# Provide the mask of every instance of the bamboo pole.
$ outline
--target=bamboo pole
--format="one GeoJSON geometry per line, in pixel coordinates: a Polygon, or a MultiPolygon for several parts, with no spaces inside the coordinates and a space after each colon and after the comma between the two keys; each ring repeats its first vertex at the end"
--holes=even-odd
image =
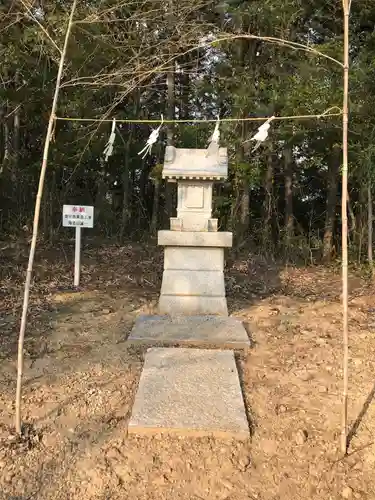
{"type": "Polygon", "coordinates": [[[73,0],[72,6],[66,31],[64,44],[60,59],[53,100],[45,140],[44,149],[34,213],[33,231],[31,243],[24,290],[24,295],[18,345],[17,380],[15,408],[16,406],[15,426],[17,434],[21,435],[22,431],[21,418],[22,379],[23,371],[23,350],[28,308],[31,279],[36,246],[38,234],[38,229],[43,189],[48,160],[49,148],[55,121],[55,117],[62,75],[67,48],[73,22],[73,18],[76,7],[77,0],[73,0]]]}
{"type": "Polygon", "coordinates": [[[368,239],[367,243],[368,249],[368,261],[372,279],[374,276],[373,253],[373,218],[372,195],[372,183],[370,175],[371,175],[370,171],[368,172],[367,191],[368,213],[368,239]]]}
{"type": "Polygon", "coordinates": [[[349,80],[349,15],[350,7],[349,0],[343,0],[344,28],[344,54],[343,77],[343,144],[342,192],[342,289],[343,339],[343,383],[342,406],[341,437],[341,450],[342,454],[346,455],[348,446],[347,437],[348,391],[348,360],[349,356],[348,341],[348,242],[347,209],[348,167],[348,102],[349,80]]]}

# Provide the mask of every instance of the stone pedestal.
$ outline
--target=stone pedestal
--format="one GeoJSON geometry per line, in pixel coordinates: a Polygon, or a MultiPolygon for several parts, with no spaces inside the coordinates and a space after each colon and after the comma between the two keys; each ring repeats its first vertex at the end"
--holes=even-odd
{"type": "Polygon", "coordinates": [[[217,232],[217,219],[212,219],[212,194],[213,182],[223,180],[227,177],[227,152],[225,148],[220,148],[217,154],[208,156],[206,150],[166,148],[163,176],[168,181],[178,181],[178,197],[177,218],[170,218],[170,230],[158,232],[158,244],[164,246],[164,268],[159,307],[160,314],[179,315],[228,315],[224,279],[224,248],[232,246],[232,232],[217,232]]]}

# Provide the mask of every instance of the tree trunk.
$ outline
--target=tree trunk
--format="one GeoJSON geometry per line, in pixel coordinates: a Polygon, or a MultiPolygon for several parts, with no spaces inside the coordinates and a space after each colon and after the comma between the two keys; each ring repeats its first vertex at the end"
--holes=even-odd
{"type": "Polygon", "coordinates": [[[125,144],[124,167],[121,175],[122,193],[122,210],[121,217],[120,232],[119,236],[120,238],[120,242],[123,243],[124,241],[126,229],[128,228],[128,224],[130,216],[129,203],[129,151],[132,134],[130,131],[129,137],[125,144]]]}
{"type": "MultiPolygon", "coordinates": [[[[44,196],[42,202],[42,218],[41,216],[42,224],[42,231],[41,231],[43,239],[46,242],[48,239],[48,218],[49,220],[48,213],[48,209],[50,201],[50,187],[48,182],[47,181],[44,190],[44,196]]],[[[47,179],[48,181],[48,177],[46,175],[47,179]]]]}
{"type": "Polygon", "coordinates": [[[364,234],[366,230],[366,222],[367,214],[364,208],[367,202],[367,191],[366,186],[360,185],[359,188],[358,199],[359,197],[358,210],[356,216],[356,227],[357,227],[355,243],[357,248],[358,264],[360,264],[362,260],[362,254],[364,239],[364,234]]]}
{"type": "MultiPolygon", "coordinates": [[[[167,74],[167,118],[172,121],[175,117],[175,70],[174,69],[167,74]]],[[[169,225],[169,220],[173,213],[173,195],[175,184],[165,181],[165,205],[164,209],[165,219],[165,226],[168,227],[169,225]]],[[[174,124],[170,122],[167,126],[167,146],[174,146],[174,124]]]]}
{"type": "Polygon", "coordinates": [[[240,192],[240,196],[238,201],[239,205],[239,219],[235,233],[236,233],[236,246],[238,250],[246,245],[247,238],[249,226],[249,211],[250,201],[249,184],[247,179],[242,179],[241,184],[240,192]]]}
{"type": "Polygon", "coordinates": [[[95,217],[97,222],[96,226],[99,232],[103,226],[105,218],[105,211],[107,204],[106,195],[107,191],[106,172],[106,166],[105,161],[101,157],[99,170],[97,173],[97,190],[95,198],[95,217]]]}
{"type": "Polygon", "coordinates": [[[123,171],[121,175],[122,193],[122,203],[121,218],[119,236],[120,242],[123,243],[125,239],[125,234],[127,229],[130,216],[129,209],[129,162],[127,158],[125,158],[123,171]]]}
{"type": "Polygon", "coordinates": [[[322,258],[325,263],[329,263],[332,257],[333,243],[334,228],[336,212],[337,191],[338,183],[338,175],[340,164],[340,150],[336,147],[328,168],[327,190],[326,207],[326,213],[324,234],[323,241],[323,251],[322,258]]]}
{"type": "Polygon", "coordinates": [[[240,186],[240,197],[238,201],[239,205],[239,218],[238,225],[236,229],[237,241],[236,243],[238,247],[242,247],[246,240],[248,232],[249,226],[249,215],[250,199],[249,184],[247,178],[242,178],[240,186]]]}
{"type": "Polygon", "coordinates": [[[269,153],[267,159],[267,168],[264,183],[265,196],[263,204],[263,213],[262,220],[263,218],[262,231],[262,249],[264,250],[269,249],[271,245],[272,233],[271,223],[272,217],[273,182],[274,168],[272,155],[273,154],[269,153]]]}
{"type": "MultiPolygon", "coordinates": [[[[10,159],[10,137],[9,124],[8,119],[4,117],[3,120],[3,149],[2,160],[0,170],[0,174],[3,174],[5,170],[6,169],[10,159]]],[[[3,109],[3,116],[6,116],[8,109],[8,107],[6,103],[3,109]]]]}
{"type": "MultiPolygon", "coordinates": [[[[250,190],[249,182],[245,172],[241,181],[241,190],[240,213],[240,222],[239,227],[240,233],[237,242],[241,246],[246,239],[249,227],[250,190]]],[[[238,161],[242,167],[245,162],[245,153],[243,143],[245,136],[245,122],[242,122],[241,127],[241,143],[238,148],[238,161]]]]}
{"type": "Polygon", "coordinates": [[[52,173],[51,186],[49,192],[49,203],[48,210],[49,216],[48,214],[49,222],[49,243],[53,245],[54,239],[54,208],[57,198],[57,189],[56,174],[56,170],[53,168],[52,173]]]}
{"type": "Polygon", "coordinates": [[[371,271],[372,276],[373,274],[373,218],[372,195],[372,185],[370,180],[369,179],[367,188],[368,200],[368,260],[371,271]]]}
{"type": "Polygon", "coordinates": [[[155,178],[154,183],[153,205],[152,211],[151,226],[150,228],[153,235],[156,235],[158,222],[159,205],[160,187],[160,180],[155,178]]]}
{"type": "Polygon", "coordinates": [[[3,160],[5,148],[5,139],[4,126],[3,122],[6,110],[5,109],[3,105],[0,105],[0,177],[3,172],[3,160]]]}
{"type": "Polygon", "coordinates": [[[242,187],[241,206],[240,211],[241,209],[241,214],[240,219],[242,230],[242,238],[245,238],[248,230],[249,224],[249,213],[250,199],[249,186],[247,181],[243,179],[242,187]]]}
{"type": "MultiPolygon", "coordinates": [[[[167,116],[168,120],[174,120],[175,116],[175,72],[174,68],[169,72],[167,74],[167,116]]],[[[170,146],[174,145],[174,123],[167,123],[167,145],[170,146]]]]}
{"type": "Polygon", "coordinates": [[[238,217],[238,212],[240,208],[241,204],[241,192],[239,183],[238,179],[234,181],[233,189],[233,193],[231,206],[229,218],[228,223],[228,230],[236,234],[236,229],[238,217]]]}
{"type": "Polygon", "coordinates": [[[189,98],[190,94],[190,76],[186,69],[180,74],[180,99],[179,114],[179,118],[184,119],[189,119],[190,111],[190,102],[189,98]]]}
{"type": "Polygon", "coordinates": [[[355,216],[351,202],[349,192],[347,192],[348,207],[348,211],[350,220],[349,235],[349,242],[352,234],[353,241],[354,239],[355,241],[356,225],[356,220],[355,216]]]}
{"type": "Polygon", "coordinates": [[[20,143],[20,109],[18,105],[16,105],[16,108],[13,113],[13,133],[12,156],[12,162],[11,175],[12,185],[14,200],[16,201],[19,212],[21,216],[21,199],[20,180],[21,182],[19,167],[20,143]]]}
{"type": "MultiPolygon", "coordinates": [[[[12,181],[16,186],[18,175],[19,158],[20,148],[20,109],[19,105],[15,102],[15,108],[13,112],[13,158],[12,181]]],[[[19,82],[19,75],[18,70],[15,75],[15,85],[17,89],[19,82]]]]}
{"type": "Polygon", "coordinates": [[[285,195],[285,254],[288,255],[288,250],[290,249],[293,236],[294,236],[294,227],[293,204],[293,161],[292,150],[290,146],[284,150],[284,173],[285,195]]]}
{"type": "Polygon", "coordinates": [[[20,111],[18,106],[14,112],[13,127],[13,157],[14,171],[13,180],[17,182],[17,176],[19,160],[20,148],[20,111]]]}

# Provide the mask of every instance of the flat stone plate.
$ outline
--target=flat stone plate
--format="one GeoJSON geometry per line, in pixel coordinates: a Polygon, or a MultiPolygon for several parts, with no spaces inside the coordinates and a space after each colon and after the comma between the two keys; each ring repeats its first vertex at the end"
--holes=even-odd
{"type": "Polygon", "coordinates": [[[250,347],[250,341],[246,331],[241,321],[233,317],[207,316],[181,316],[175,317],[151,315],[144,315],[138,317],[132,330],[127,340],[134,343],[157,344],[161,344],[168,345],[175,344],[199,346],[204,346],[242,349],[250,347]]]}
{"type": "Polygon", "coordinates": [[[150,348],[147,352],[127,432],[134,434],[148,434],[163,433],[199,436],[211,436],[226,438],[249,439],[250,433],[233,351],[227,350],[207,350],[187,348],[150,348]]]}

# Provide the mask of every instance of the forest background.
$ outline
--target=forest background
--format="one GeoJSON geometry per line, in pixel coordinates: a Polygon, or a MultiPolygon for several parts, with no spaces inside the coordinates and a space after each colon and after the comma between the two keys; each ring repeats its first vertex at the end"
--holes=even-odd
{"type": "MultiPolygon", "coordinates": [[[[287,0],[208,2],[204,0],[95,1],[79,2],[65,64],[57,116],[92,119],[142,120],[166,118],[180,120],[260,117],[320,114],[342,103],[342,68],[328,59],[278,44],[247,38],[227,39],[244,34],[278,38],[303,44],[342,61],[343,37],[341,1],[287,0]],[[205,41],[220,40],[207,46],[205,41]]],[[[340,116],[274,122],[267,143],[252,154],[253,142],[244,142],[255,133],[260,122],[230,121],[221,124],[221,145],[229,148],[230,176],[227,183],[216,187],[214,209],[222,227],[235,233],[235,248],[304,263],[329,262],[340,253],[340,199],[342,155],[342,125],[340,116]]],[[[151,155],[143,159],[138,154],[150,134],[150,123],[118,123],[113,156],[106,163],[102,154],[110,133],[111,122],[69,121],[56,122],[42,206],[41,237],[50,244],[68,233],[61,226],[62,204],[76,203],[96,206],[94,235],[121,241],[146,239],[167,226],[176,206],[175,185],[161,181],[161,168],[166,143],[182,147],[206,147],[215,123],[167,123],[151,155]]],[[[30,235],[43,143],[70,6],[57,0],[2,2],[0,14],[1,45],[0,120],[0,232],[2,240],[30,235]]],[[[372,259],[372,188],[374,180],[375,68],[375,5],[369,0],[354,1],[351,9],[349,165],[349,260],[362,263],[372,259]]]]}

